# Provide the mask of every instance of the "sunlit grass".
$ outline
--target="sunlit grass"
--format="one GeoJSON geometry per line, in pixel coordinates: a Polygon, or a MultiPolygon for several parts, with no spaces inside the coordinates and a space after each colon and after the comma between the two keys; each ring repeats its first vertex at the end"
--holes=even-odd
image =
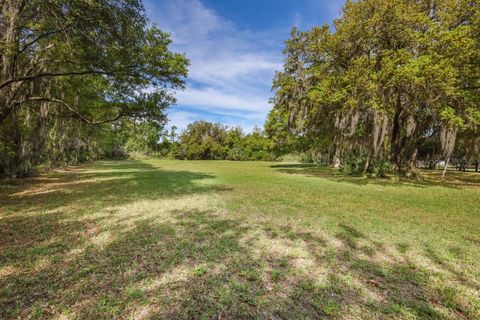
{"type": "Polygon", "coordinates": [[[451,172],[447,180],[442,180],[437,172],[424,171],[420,181],[349,178],[327,168],[292,164],[253,162],[143,160],[123,162],[102,162],[23,180],[0,187],[0,318],[126,318],[142,319],[159,318],[253,318],[474,319],[480,317],[480,174],[451,172]]]}

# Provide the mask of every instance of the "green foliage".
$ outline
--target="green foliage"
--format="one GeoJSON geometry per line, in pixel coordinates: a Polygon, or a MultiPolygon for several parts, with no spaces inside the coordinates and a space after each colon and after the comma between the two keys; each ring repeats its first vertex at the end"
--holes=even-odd
{"type": "Polygon", "coordinates": [[[163,127],[154,122],[145,122],[138,124],[133,122],[127,124],[126,128],[122,128],[127,139],[124,145],[125,150],[128,152],[143,152],[147,154],[152,154],[158,150],[158,142],[160,139],[161,130],[163,127]]]}
{"type": "Polygon", "coordinates": [[[369,155],[364,153],[354,152],[345,161],[341,168],[342,172],[347,175],[357,177],[364,176],[366,175],[373,178],[385,178],[393,173],[392,165],[389,161],[385,160],[372,160],[369,155]]]}
{"type": "Polygon", "coordinates": [[[259,128],[255,128],[253,132],[245,136],[243,140],[242,147],[243,155],[241,160],[257,160],[270,161],[274,159],[271,152],[272,148],[272,144],[270,140],[264,136],[263,132],[259,128]]]}
{"type": "Polygon", "coordinates": [[[224,144],[225,146],[227,132],[226,127],[220,124],[215,124],[204,121],[198,121],[188,125],[187,129],[180,135],[180,142],[181,146],[179,158],[182,158],[192,160],[222,159],[224,156],[224,144]]]}
{"type": "Polygon", "coordinates": [[[169,51],[170,36],[148,22],[140,0],[64,0],[42,1],[6,0],[0,6],[0,86],[0,176],[16,175],[21,176],[28,175],[38,164],[47,163],[52,167],[105,157],[125,157],[119,149],[126,142],[127,150],[152,149],[156,142],[157,131],[163,128],[166,120],[164,110],[175,101],[171,89],[182,88],[187,71],[188,62],[183,55],[169,51]],[[132,131],[127,138],[124,134],[126,130],[132,131]]]}
{"type": "Polygon", "coordinates": [[[199,160],[262,160],[266,161],[274,159],[272,152],[272,143],[259,128],[255,128],[252,133],[245,135],[240,127],[229,128],[220,124],[203,121],[198,121],[188,125],[187,129],[181,133],[178,148],[175,152],[174,156],[178,159],[199,160]]]}
{"type": "Polygon", "coordinates": [[[393,172],[408,174],[415,167],[418,155],[423,143],[433,141],[439,142],[440,148],[436,149],[437,154],[428,154],[427,158],[435,158],[438,154],[450,158],[457,135],[461,138],[464,132],[479,136],[479,124],[477,114],[480,110],[480,42],[478,22],[480,9],[476,2],[449,0],[442,1],[362,0],[345,3],[342,17],[336,20],[334,31],[327,25],[302,32],[294,28],[286,44],[284,70],[276,75],[273,84],[275,96],[272,100],[274,107],[267,120],[266,129],[280,153],[303,152],[312,149],[334,166],[344,165],[352,173],[385,171],[384,163],[390,162],[393,172]]]}
{"type": "Polygon", "coordinates": [[[365,171],[367,160],[366,156],[363,154],[352,154],[345,162],[344,166],[342,167],[342,171],[346,174],[352,176],[361,176],[365,174],[365,171]]]}
{"type": "Polygon", "coordinates": [[[370,174],[374,177],[381,178],[385,178],[389,176],[389,175],[393,173],[392,164],[388,161],[383,160],[379,160],[377,163],[372,166],[373,170],[374,171],[370,174]]]}

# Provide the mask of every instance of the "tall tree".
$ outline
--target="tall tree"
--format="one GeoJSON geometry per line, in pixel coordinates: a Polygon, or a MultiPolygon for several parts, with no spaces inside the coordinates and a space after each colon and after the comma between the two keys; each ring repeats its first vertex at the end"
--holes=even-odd
{"type": "MultiPolygon", "coordinates": [[[[290,125],[290,132],[306,139],[311,146],[322,146],[319,151],[326,155],[333,166],[342,166],[351,156],[363,158],[363,171],[374,170],[376,166],[388,161],[397,173],[409,175],[415,166],[419,147],[432,135],[441,140],[445,158],[449,159],[454,149],[456,133],[473,128],[479,123],[479,108],[478,74],[479,70],[478,3],[474,1],[458,1],[364,0],[347,2],[341,18],[335,21],[335,32],[331,31],[328,26],[314,28],[306,33],[294,30],[286,45],[284,70],[276,76],[273,87],[275,91],[273,115],[284,114],[290,125]]],[[[266,127],[276,127],[270,123],[266,127]]]]}
{"type": "Polygon", "coordinates": [[[170,89],[181,88],[186,75],[188,62],[183,55],[171,52],[168,48],[171,41],[169,35],[148,24],[142,4],[139,0],[2,0],[0,4],[0,136],[6,143],[0,151],[0,159],[6,159],[12,163],[13,173],[23,175],[40,159],[34,159],[34,148],[27,144],[35,145],[38,150],[48,140],[47,131],[56,130],[54,134],[75,139],[79,136],[69,126],[76,126],[78,130],[91,125],[107,127],[112,123],[126,118],[136,121],[153,121],[162,125],[165,120],[163,110],[174,101],[170,89]],[[32,137],[44,141],[32,141],[32,137]]]}

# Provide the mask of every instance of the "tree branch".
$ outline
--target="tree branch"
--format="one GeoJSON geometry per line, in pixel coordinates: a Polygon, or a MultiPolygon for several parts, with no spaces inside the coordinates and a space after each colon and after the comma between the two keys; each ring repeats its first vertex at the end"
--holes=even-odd
{"type": "MultiPolygon", "coordinates": [[[[72,76],[85,75],[94,75],[92,74],[101,75],[105,75],[110,76],[114,74],[121,74],[122,70],[110,71],[111,72],[106,71],[96,70],[86,70],[82,71],[78,71],[58,72],[44,72],[36,74],[12,78],[4,81],[0,83],[0,90],[1,90],[11,84],[17,82],[28,81],[46,77],[72,76]]],[[[128,75],[140,77],[144,78],[147,81],[141,73],[129,73],[124,71],[135,68],[134,66],[130,66],[122,69],[124,69],[123,75],[128,75]]],[[[73,64],[75,62],[69,61],[63,61],[73,64]]]]}
{"type": "Polygon", "coordinates": [[[18,51],[17,55],[19,55],[21,54],[29,47],[42,39],[54,34],[55,34],[61,31],[62,30],[54,30],[41,35],[36,38],[28,43],[25,44],[22,49],[18,51]]]}
{"type": "Polygon", "coordinates": [[[86,71],[82,71],[60,72],[49,72],[41,73],[19,77],[9,79],[4,81],[5,82],[0,83],[0,90],[9,85],[16,82],[32,80],[45,77],[52,77],[65,76],[76,75],[99,74],[103,74],[108,75],[109,73],[102,71],[87,70],[86,71]]]}
{"type": "Polygon", "coordinates": [[[93,121],[89,119],[76,110],[64,101],[56,98],[38,97],[29,97],[25,99],[15,103],[18,104],[22,104],[28,102],[51,102],[60,104],[67,108],[70,112],[74,114],[79,120],[90,125],[98,125],[106,123],[115,121],[126,115],[124,113],[120,112],[116,117],[109,119],[98,121],[93,121]]]}

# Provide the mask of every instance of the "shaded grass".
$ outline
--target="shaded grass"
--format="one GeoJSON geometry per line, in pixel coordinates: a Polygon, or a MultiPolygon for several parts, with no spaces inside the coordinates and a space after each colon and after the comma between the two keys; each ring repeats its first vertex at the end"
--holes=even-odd
{"type": "Polygon", "coordinates": [[[450,182],[362,181],[343,177],[334,171],[319,167],[262,163],[210,161],[150,161],[102,162],[0,186],[0,318],[68,318],[97,319],[112,318],[157,319],[326,318],[417,319],[474,319],[480,317],[479,210],[480,190],[473,175],[460,184],[462,176],[456,176],[452,186],[450,182]]]}
{"type": "Polygon", "coordinates": [[[447,173],[447,178],[442,177],[443,170],[436,170],[418,169],[419,179],[398,178],[386,179],[372,179],[365,177],[349,177],[338,171],[325,166],[314,164],[296,164],[276,164],[270,166],[281,172],[292,174],[301,174],[316,177],[328,178],[333,181],[342,182],[347,182],[360,185],[370,184],[383,185],[398,185],[413,186],[421,188],[428,188],[434,186],[438,186],[456,188],[462,189],[470,187],[476,188],[480,186],[480,174],[476,172],[463,172],[451,169],[447,173]]]}

